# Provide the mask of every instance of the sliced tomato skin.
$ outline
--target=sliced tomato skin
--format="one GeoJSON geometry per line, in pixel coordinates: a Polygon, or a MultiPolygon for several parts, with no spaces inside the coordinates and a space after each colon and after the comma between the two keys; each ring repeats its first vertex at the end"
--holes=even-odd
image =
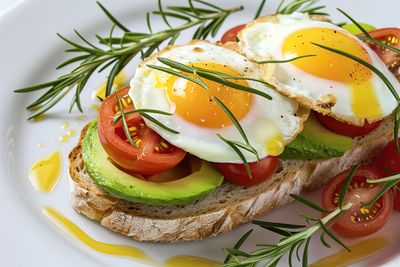
{"type": "MultiPolygon", "coordinates": [[[[392,141],[388,143],[378,155],[376,160],[375,163],[382,177],[392,176],[393,172],[398,173],[400,173],[400,156],[395,145],[395,143],[393,139],[392,141]]],[[[400,143],[400,138],[399,141],[400,143]]]]}
{"type": "MultiPolygon", "coordinates": [[[[393,175],[393,173],[400,173],[400,156],[395,145],[394,140],[390,141],[378,155],[376,160],[374,163],[382,177],[387,177],[393,175]]],[[[400,192],[398,189],[395,193],[394,208],[400,211],[400,192]]],[[[396,186],[400,188],[400,183],[396,186]]],[[[400,138],[399,141],[400,143],[400,138]]]]}
{"type": "Polygon", "coordinates": [[[238,32],[242,30],[246,25],[245,24],[241,24],[234,27],[225,32],[221,39],[221,43],[224,44],[228,42],[236,42],[237,40],[237,36],[238,32]]]}
{"type": "Polygon", "coordinates": [[[381,125],[382,121],[382,120],[369,124],[366,120],[364,126],[360,127],[345,123],[339,121],[330,116],[321,114],[322,113],[314,112],[315,115],[321,124],[328,129],[336,133],[347,136],[351,137],[362,136],[367,134],[371,132],[381,125]]]}
{"type": "MultiPolygon", "coordinates": [[[[343,236],[352,238],[356,237],[360,237],[372,234],[378,231],[386,224],[389,219],[393,209],[393,196],[392,191],[388,191],[378,200],[381,204],[381,207],[376,216],[372,220],[356,223],[351,220],[351,215],[360,207],[359,203],[354,202],[352,206],[349,210],[345,211],[333,227],[334,230],[343,236]]],[[[340,190],[343,183],[351,170],[347,170],[334,177],[323,187],[322,196],[322,205],[325,209],[332,210],[336,209],[337,205],[334,201],[335,194],[340,190]]],[[[353,181],[366,184],[366,179],[379,179],[380,175],[376,168],[368,166],[364,166],[359,168],[353,177],[353,181]]],[[[364,194],[370,199],[372,199],[383,185],[377,185],[372,188],[363,188],[363,191],[358,191],[358,193],[364,194]]],[[[352,199],[357,199],[355,195],[352,199]]]]}
{"type": "Polygon", "coordinates": [[[259,163],[248,163],[253,177],[251,179],[248,175],[246,168],[244,164],[228,163],[214,163],[214,165],[219,172],[223,175],[226,180],[234,184],[246,186],[253,186],[259,184],[263,182],[272,176],[277,170],[279,166],[279,157],[269,156],[260,160],[259,163]]]}
{"type": "MultiPolygon", "coordinates": [[[[400,58],[395,52],[388,49],[382,48],[375,44],[367,42],[372,49],[379,55],[382,60],[396,77],[400,82],[400,58]]],[[[383,28],[375,30],[369,32],[370,36],[378,41],[387,42],[389,37],[394,38],[398,41],[387,43],[394,47],[400,49],[400,28],[383,28]]]]}
{"type": "MultiPolygon", "coordinates": [[[[400,211],[400,192],[398,189],[395,193],[394,205],[394,209],[398,211],[400,211]]],[[[399,184],[396,186],[400,186],[399,184]]]]}
{"type": "MultiPolygon", "coordinates": [[[[112,123],[115,112],[114,108],[117,103],[117,99],[114,93],[105,99],[99,109],[98,122],[98,133],[102,146],[110,157],[118,166],[127,171],[143,175],[151,175],[168,170],[176,166],[185,157],[186,152],[179,148],[172,146],[172,151],[168,153],[155,153],[153,150],[155,144],[162,139],[159,135],[145,125],[143,119],[137,114],[127,115],[128,126],[143,127],[142,142],[139,150],[127,142],[116,133],[116,128],[120,128],[121,132],[123,125],[121,119],[115,124],[112,123]]],[[[128,93],[130,87],[125,87],[117,92],[121,98],[128,93]]],[[[129,105],[128,109],[133,110],[133,105],[129,105]]]]}

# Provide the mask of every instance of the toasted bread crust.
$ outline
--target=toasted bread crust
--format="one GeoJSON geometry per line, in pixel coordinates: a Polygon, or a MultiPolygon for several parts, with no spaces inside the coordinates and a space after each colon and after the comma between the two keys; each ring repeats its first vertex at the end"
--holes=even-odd
{"type": "Polygon", "coordinates": [[[304,190],[311,190],[319,187],[331,177],[357,163],[365,163],[371,161],[382,148],[387,143],[393,138],[393,125],[392,118],[387,118],[378,129],[364,137],[354,139],[353,146],[343,157],[317,161],[283,161],[283,170],[265,182],[257,186],[247,188],[225,183],[205,198],[193,204],[183,206],[165,207],[149,206],[125,201],[110,196],[96,185],[86,173],[81,153],[82,141],[87,129],[87,125],[82,131],[79,142],[69,155],[69,172],[72,179],[72,204],[75,210],[94,220],[99,221],[105,227],[139,241],[168,242],[178,242],[202,239],[230,231],[231,229],[268,213],[275,208],[282,206],[292,201],[291,193],[298,194],[304,190]]]}

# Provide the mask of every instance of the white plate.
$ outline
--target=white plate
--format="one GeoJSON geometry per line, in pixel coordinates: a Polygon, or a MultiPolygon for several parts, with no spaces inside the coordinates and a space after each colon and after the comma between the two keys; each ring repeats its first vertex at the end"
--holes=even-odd
{"type": "MultiPolygon", "coordinates": [[[[77,263],[81,266],[144,266],[129,260],[108,256],[93,251],[67,235],[52,224],[41,212],[44,204],[55,208],[75,223],[95,239],[106,242],[124,244],[139,247],[159,261],[175,255],[196,255],[221,261],[225,256],[221,248],[232,247],[241,235],[253,226],[244,225],[227,234],[203,241],[173,245],[140,243],[111,232],[75,212],[70,206],[69,191],[69,179],[67,171],[67,154],[76,142],[77,136],[67,143],[60,143],[57,138],[66,131],[59,126],[65,121],[70,122],[70,128],[79,132],[84,123],[76,120],[80,113],[67,114],[67,101],[60,104],[52,112],[50,118],[38,123],[27,122],[24,118],[27,114],[24,108],[35,97],[31,95],[19,95],[12,93],[14,89],[50,80],[62,72],[53,70],[67,56],[62,52],[67,46],[55,36],[56,31],[76,40],[71,29],[75,28],[85,35],[93,37],[93,33],[106,33],[110,25],[105,17],[93,1],[71,0],[67,1],[43,0],[31,0],[20,3],[0,17],[0,86],[2,94],[0,129],[1,140],[0,161],[0,196],[2,209],[0,223],[0,258],[3,266],[72,266],[77,263]],[[32,163],[39,158],[49,154],[55,150],[62,151],[64,165],[61,180],[52,194],[46,195],[35,191],[29,182],[27,174],[32,163]],[[37,143],[46,143],[44,148],[36,147],[37,143]]],[[[400,2],[393,0],[337,0],[327,1],[334,21],[345,21],[333,8],[340,7],[349,12],[353,17],[380,27],[387,26],[399,26],[398,17],[400,2]]],[[[398,266],[400,262],[398,246],[400,241],[399,214],[396,211],[389,224],[375,235],[388,237],[389,245],[381,253],[359,264],[359,266],[398,266]]],[[[102,2],[118,17],[138,31],[145,29],[144,18],[145,11],[156,9],[156,1],[133,1],[115,0],[102,2]]],[[[302,220],[296,215],[299,211],[311,212],[299,204],[293,203],[266,216],[265,220],[298,223],[302,220]]],[[[247,1],[245,11],[230,17],[221,32],[228,27],[247,21],[253,17],[258,1],[247,1]]],[[[256,231],[249,240],[245,249],[253,248],[250,244],[276,242],[276,236],[255,227],[256,231]]],[[[330,249],[323,249],[316,237],[310,248],[310,262],[339,250],[337,246],[330,249]]],[[[90,88],[95,88],[103,81],[102,76],[90,81],[85,91],[86,104],[91,103],[90,88]]],[[[217,1],[222,6],[235,6],[245,1],[217,1]]],[[[277,1],[267,1],[267,12],[275,9],[277,1]]],[[[316,192],[309,197],[317,200],[320,193],[316,192]]],[[[134,63],[128,67],[128,73],[133,73],[134,63]]],[[[350,244],[359,240],[344,240],[350,244]]],[[[88,113],[89,118],[95,114],[88,113]]]]}

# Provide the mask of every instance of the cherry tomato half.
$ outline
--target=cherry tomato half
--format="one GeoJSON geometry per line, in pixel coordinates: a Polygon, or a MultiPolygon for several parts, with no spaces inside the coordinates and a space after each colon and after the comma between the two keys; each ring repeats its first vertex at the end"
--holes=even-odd
{"type": "MultiPolygon", "coordinates": [[[[343,236],[350,237],[359,237],[369,235],[376,232],[382,228],[389,219],[393,209],[393,196],[392,191],[388,191],[372,205],[368,207],[363,206],[360,202],[367,202],[371,200],[383,186],[382,184],[370,184],[365,181],[368,179],[379,179],[380,175],[375,168],[365,166],[359,168],[353,177],[348,190],[345,196],[344,203],[352,203],[351,209],[345,211],[333,227],[333,229],[343,236]]],[[[331,179],[324,187],[322,193],[322,205],[325,209],[332,210],[338,208],[338,196],[344,182],[349,174],[350,170],[346,170],[331,179]]]]}
{"type": "Polygon", "coordinates": [[[371,132],[377,128],[382,122],[383,121],[378,121],[370,124],[366,121],[364,125],[365,126],[360,127],[345,123],[339,121],[327,115],[324,115],[320,113],[316,112],[314,112],[315,116],[316,116],[320,123],[328,129],[336,133],[347,136],[351,137],[362,136],[367,134],[371,132]]]}
{"type": "Polygon", "coordinates": [[[232,28],[225,32],[221,39],[221,43],[232,42],[236,42],[237,40],[237,33],[245,27],[245,24],[241,24],[241,25],[236,26],[232,28]]]}
{"type": "Polygon", "coordinates": [[[248,186],[253,186],[259,184],[263,182],[272,176],[277,170],[279,166],[279,157],[269,156],[257,162],[253,163],[248,163],[252,174],[252,178],[249,177],[246,168],[244,164],[228,163],[215,163],[214,165],[217,169],[224,177],[228,181],[234,184],[248,186]]]}
{"type": "MultiPolygon", "coordinates": [[[[396,77],[400,81],[400,58],[395,52],[372,43],[367,42],[372,49],[379,55],[382,60],[396,77]]],[[[371,37],[386,44],[391,45],[396,48],[400,49],[400,28],[384,28],[376,30],[369,32],[371,37]]]]}
{"type": "MultiPolygon", "coordinates": [[[[121,118],[117,123],[113,124],[113,119],[116,114],[120,113],[116,95],[114,94],[106,98],[103,102],[99,110],[98,121],[98,131],[101,143],[106,152],[115,163],[123,169],[135,173],[143,175],[150,175],[162,172],[170,169],[176,166],[185,156],[186,152],[170,144],[151,129],[146,126],[140,115],[136,114],[132,114],[126,116],[129,129],[132,139],[139,148],[137,149],[131,145],[125,134],[121,118]]],[[[129,87],[125,87],[117,92],[123,104],[125,112],[133,110],[134,106],[128,95],[129,87]]]]}

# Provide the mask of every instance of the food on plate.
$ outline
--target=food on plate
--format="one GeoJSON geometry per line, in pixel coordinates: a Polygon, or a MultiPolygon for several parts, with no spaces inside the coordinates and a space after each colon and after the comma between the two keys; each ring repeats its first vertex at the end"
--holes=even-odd
{"type": "Polygon", "coordinates": [[[29,107],[36,107],[54,94],[55,98],[33,113],[30,118],[36,117],[49,109],[61,98],[57,95],[63,87],[80,80],[73,102],[80,109],[79,94],[94,69],[84,69],[92,64],[96,68],[110,59],[114,62],[97,117],[82,130],[78,144],[69,154],[73,207],[79,212],[112,230],[141,241],[172,242],[198,240],[229,231],[295,199],[320,212],[322,217],[303,216],[314,225],[309,226],[253,221],[257,225],[284,236],[274,247],[269,245],[260,253],[243,253],[239,247],[251,232],[246,233],[233,250],[227,250],[228,255],[224,266],[255,264],[263,259],[274,265],[286,254],[298,250],[305,243],[303,264],[307,265],[307,249],[312,236],[321,229],[321,242],[326,246],[325,233],[341,245],[347,248],[329,229],[348,237],[359,237],[374,233],[386,224],[394,207],[398,210],[400,197],[394,191],[396,183],[400,182],[399,166],[400,150],[398,136],[400,122],[399,49],[399,28],[376,29],[367,24],[360,24],[339,9],[352,23],[340,27],[330,21],[320,7],[309,8],[315,1],[307,0],[279,6],[276,14],[258,18],[265,1],[261,4],[254,21],[229,29],[217,44],[202,40],[194,40],[182,45],[173,45],[182,30],[200,24],[192,39],[204,39],[210,34],[214,36],[227,16],[241,8],[223,10],[201,1],[209,9],[196,9],[190,0],[190,7],[173,7],[169,9],[183,14],[164,13],[160,2],[158,13],[170,28],[153,34],[148,16],[149,34],[132,33],[106,11],[111,20],[126,34],[121,38],[100,38],[100,42],[109,45],[111,50],[104,51],[94,46],[86,48],[67,40],[78,51],[93,53],[92,57],[81,56],[63,63],[85,60],[72,73],[55,81],[20,90],[26,92],[51,87],[50,91],[29,107]],[[112,82],[127,63],[140,52],[142,58],[129,85],[112,92],[112,82]],[[300,192],[318,188],[324,185],[321,206],[301,197],[300,192]],[[171,27],[168,21],[169,16],[187,21],[180,27],[171,27]],[[170,38],[170,45],[158,51],[160,44],[170,38]],[[110,57],[99,57],[103,52],[110,57]]]}
{"type": "MultiPolygon", "coordinates": [[[[238,26],[228,31],[220,45],[204,41],[192,41],[184,45],[170,46],[142,61],[138,66],[129,88],[124,88],[107,97],[101,105],[98,118],[83,130],[79,144],[70,154],[70,173],[74,182],[73,197],[74,208],[90,218],[98,220],[106,227],[139,240],[174,242],[200,239],[227,231],[289,201],[290,194],[318,187],[335,175],[325,188],[323,205],[328,209],[334,209],[336,196],[352,165],[372,161],[381,147],[391,140],[393,133],[391,114],[396,106],[396,100],[384,82],[371,70],[352,60],[314,46],[309,42],[314,42],[337,47],[368,61],[386,75],[398,88],[398,82],[376,53],[353,35],[327,21],[325,17],[310,17],[305,14],[260,17],[244,27],[238,26]],[[150,224],[145,232],[132,226],[150,224]],[[237,42],[232,42],[241,28],[237,42]],[[314,109],[310,117],[307,109],[314,109]],[[318,111],[329,115],[328,119],[318,111]],[[287,60],[283,63],[272,61],[287,60]]],[[[345,235],[359,236],[372,233],[383,227],[392,210],[393,196],[387,191],[370,209],[378,214],[379,225],[361,226],[360,221],[370,219],[359,213],[362,205],[356,202],[333,228],[345,235]]],[[[370,186],[365,180],[381,178],[369,169],[368,175],[358,175],[367,171],[364,166],[356,174],[347,194],[367,191],[365,201],[375,196],[383,186],[370,186]]]]}

